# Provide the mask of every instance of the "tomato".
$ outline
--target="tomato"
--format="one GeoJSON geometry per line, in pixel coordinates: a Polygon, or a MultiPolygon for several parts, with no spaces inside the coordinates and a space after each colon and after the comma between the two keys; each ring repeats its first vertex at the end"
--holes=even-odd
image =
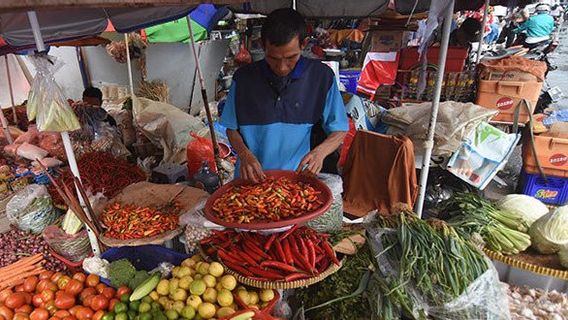
{"type": "Polygon", "coordinates": [[[16,313],[13,318],[13,320],[29,320],[29,318],[28,314],[24,313],[16,313]]]}
{"type": "Polygon", "coordinates": [[[17,313],[23,313],[30,314],[33,310],[33,309],[29,304],[28,306],[27,304],[15,309],[14,311],[17,313]]]}
{"type": "Polygon", "coordinates": [[[78,305],[73,307],[69,310],[69,312],[73,317],[76,317],[76,314],[79,309],[83,307],[78,305]]]}
{"type": "Polygon", "coordinates": [[[114,298],[115,294],[115,290],[112,288],[108,287],[103,290],[102,295],[104,295],[107,299],[111,299],[114,298]]]}
{"type": "Polygon", "coordinates": [[[87,296],[83,302],[83,306],[87,307],[91,307],[92,305],[92,303],[96,295],[89,295],[91,296],[87,296]]]}
{"type": "Polygon", "coordinates": [[[81,301],[83,301],[89,296],[93,295],[97,295],[96,289],[90,287],[85,289],[81,292],[79,297],[81,301]]]}
{"type": "Polygon", "coordinates": [[[45,290],[57,291],[58,289],[56,284],[50,280],[40,280],[36,288],[36,291],[41,292],[45,290]]]}
{"type": "Polygon", "coordinates": [[[11,309],[15,309],[20,307],[24,305],[26,303],[26,299],[24,294],[20,292],[16,292],[7,297],[4,303],[7,307],[11,309]]]}
{"type": "Polygon", "coordinates": [[[39,279],[42,280],[49,280],[53,274],[53,272],[51,271],[46,270],[46,271],[41,272],[39,276],[39,279]]]}
{"type": "Polygon", "coordinates": [[[22,293],[24,294],[24,299],[25,297],[26,304],[31,304],[32,302],[32,294],[26,292],[22,293]]]}
{"type": "Polygon", "coordinates": [[[72,315],[68,312],[70,311],[64,310],[57,310],[59,311],[55,312],[54,316],[60,318],[64,318],[68,316],[70,316],[72,315]]]}
{"type": "Polygon", "coordinates": [[[46,302],[43,300],[43,296],[40,294],[35,294],[32,298],[32,302],[35,307],[40,307],[46,302]]]}
{"type": "Polygon", "coordinates": [[[78,272],[73,275],[72,279],[78,280],[79,282],[83,283],[85,282],[87,277],[84,273],[80,272],[78,272]]]}
{"type": "Polygon", "coordinates": [[[4,317],[6,320],[10,320],[13,318],[14,314],[14,312],[9,308],[5,306],[0,306],[0,315],[4,317]]]}
{"type": "Polygon", "coordinates": [[[61,272],[57,272],[53,274],[52,275],[50,279],[51,281],[56,283],[63,275],[63,273],[61,272]]]}
{"type": "Polygon", "coordinates": [[[89,320],[93,318],[94,313],[92,309],[85,307],[81,307],[81,308],[77,310],[76,316],[78,320],[89,320]]]}
{"type": "Polygon", "coordinates": [[[58,311],[56,306],[54,300],[51,300],[45,303],[45,309],[47,309],[51,316],[52,315],[53,315],[58,311]]]}
{"type": "Polygon", "coordinates": [[[68,316],[62,319],[63,320],[78,320],[73,316],[68,316]]]}
{"type": "Polygon", "coordinates": [[[39,281],[39,279],[35,276],[30,276],[24,280],[23,287],[25,292],[29,292],[30,293],[34,292],[39,281]]]}
{"type": "Polygon", "coordinates": [[[57,281],[57,286],[60,290],[64,290],[69,282],[70,282],[71,278],[68,276],[64,275],[58,280],[57,281]]]}
{"type": "Polygon", "coordinates": [[[119,299],[125,294],[129,294],[131,292],[130,288],[126,286],[123,286],[118,288],[116,294],[116,298],[119,299]]]}
{"type": "Polygon", "coordinates": [[[58,317],[53,316],[48,319],[50,320],[62,320],[62,319],[58,317]]]}
{"type": "Polygon", "coordinates": [[[119,302],[121,301],[117,299],[111,299],[109,302],[109,310],[112,310],[110,311],[114,310],[114,306],[119,302]]]}
{"type": "Polygon", "coordinates": [[[55,302],[55,306],[59,309],[69,309],[75,305],[75,297],[67,293],[63,293],[58,296],[56,296],[55,302]]]}
{"type": "Polygon", "coordinates": [[[36,308],[30,315],[30,320],[48,320],[49,316],[49,312],[45,309],[40,308],[36,308]]]}
{"type": "Polygon", "coordinates": [[[92,320],[102,320],[103,316],[104,318],[105,312],[106,311],[100,310],[96,312],[95,312],[92,318],[92,320]]]}
{"type": "Polygon", "coordinates": [[[109,300],[106,296],[102,295],[98,295],[96,296],[95,296],[90,306],[94,311],[105,310],[109,307],[109,300]]]}
{"type": "Polygon", "coordinates": [[[54,291],[49,290],[45,290],[40,293],[40,294],[44,303],[48,303],[47,302],[55,299],[55,295],[54,291]]]}
{"type": "Polygon", "coordinates": [[[102,294],[104,289],[108,287],[105,284],[101,283],[100,283],[96,285],[96,289],[99,294],[102,294]]]}
{"type": "Polygon", "coordinates": [[[21,285],[19,285],[15,287],[14,291],[17,292],[24,292],[23,284],[21,285]]]}
{"type": "Polygon", "coordinates": [[[3,304],[8,296],[9,296],[13,293],[11,289],[5,289],[1,291],[0,292],[0,304],[3,304]]]}
{"type": "Polygon", "coordinates": [[[100,280],[100,278],[98,275],[94,274],[89,274],[86,279],[86,283],[88,287],[95,287],[99,284],[100,280]]]}
{"type": "Polygon", "coordinates": [[[65,292],[66,292],[74,296],[78,295],[83,289],[83,283],[78,280],[74,279],[70,279],[65,287],[65,292]]]}

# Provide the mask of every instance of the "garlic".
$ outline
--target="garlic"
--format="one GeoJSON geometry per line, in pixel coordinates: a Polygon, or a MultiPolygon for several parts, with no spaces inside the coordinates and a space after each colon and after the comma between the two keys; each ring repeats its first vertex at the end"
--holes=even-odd
{"type": "Polygon", "coordinates": [[[568,295],[560,292],[554,291],[547,292],[543,290],[539,289],[522,288],[509,285],[503,285],[503,288],[507,290],[508,294],[511,317],[512,320],[530,320],[534,319],[543,320],[568,320],[568,295]]]}

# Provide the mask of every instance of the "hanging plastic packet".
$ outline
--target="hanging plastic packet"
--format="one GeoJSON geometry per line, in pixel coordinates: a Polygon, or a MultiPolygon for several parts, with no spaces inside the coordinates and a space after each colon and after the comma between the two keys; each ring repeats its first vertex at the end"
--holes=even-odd
{"type": "Polygon", "coordinates": [[[55,131],[60,132],[78,130],[80,126],[78,119],[64,96],[61,89],[56,82],[54,75],[64,65],[61,61],[54,57],[43,54],[39,54],[30,58],[36,68],[36,75],[32,83],[28,99],[27,110],[27,116],[30,121],[35,119],[39,131],[55,131]]]}

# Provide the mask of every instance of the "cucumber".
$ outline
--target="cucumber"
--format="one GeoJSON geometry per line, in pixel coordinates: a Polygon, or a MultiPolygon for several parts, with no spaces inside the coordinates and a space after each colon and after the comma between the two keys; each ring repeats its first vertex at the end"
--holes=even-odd
{"type": "Polygon", "coordinates": [[[160,273],[156,272],[137,287],[135,288],[130,297],[130,301],[135,301],[139,300],[143,298],[152,292],[157,286],[161,278],[160,273]]]}

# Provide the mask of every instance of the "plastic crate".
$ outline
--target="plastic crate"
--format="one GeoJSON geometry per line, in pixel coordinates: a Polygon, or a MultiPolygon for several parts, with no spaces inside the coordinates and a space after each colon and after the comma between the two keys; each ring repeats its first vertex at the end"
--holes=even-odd
{"type": "Polygon", "coordinates": [[[522,170],[521,177],[522,192],[527,195],[531,196],[547,204],[562,205],[566,203],[568,196],[568,178],[562,178],[547,176],[545,181],[539,174],[529,174],[522,170]]]}
{"type": "MultiPolygon", "coordinates": [[[[468,49],[459,47],[449,47],[447,57],[445,68],[445,72],[462,72],[464,68],[466,59],[468,55],[468,49]]],[[[410,70],[420,65],[420,59],[417,46],[401,49],[399,64],[399,69],[404,70],[410,70]]],[[[430,47],[427,51],[427,60],[429,64],[437,65],[439,61],[440,47],[430,47]]]]}
{"type": "Polygon", "coordinates": [[[350,93],[355,94],[357,93],[357,83],[359,79],[361,74],[361,70],[356,70],[350,69],[348,70],[340,70],[339,72],[340,82],[345,85],[346,89],[346,91],[350,93]]]}

